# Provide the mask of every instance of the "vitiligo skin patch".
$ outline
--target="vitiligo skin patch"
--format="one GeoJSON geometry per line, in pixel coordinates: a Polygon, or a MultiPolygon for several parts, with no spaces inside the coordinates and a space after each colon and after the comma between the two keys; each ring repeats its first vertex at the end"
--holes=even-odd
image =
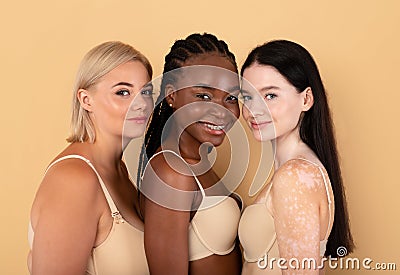
{"type": "MultiPolygon", "coordinates": [[[[291,259],[295,259],[301,262],[305,258],[314,259],[318,267],[321,262],[320,248],[321,242],[325,240],[329,235],[333,223],[334,209],[333,194],[328,175],[323,167],[305,159],[301,158],[296,158],[284,163],[275,173],[271,182],[271,192],[264,191],[270,189],[267,187],[259,195],[255,203],[265,203],[274,220],[276,234],[279,251],[279,257],[286,260],[287,269],[281,270],[282,274],[324,274],[324,270],[306,269],[291,269],[288,263],[291,259]],[[330,213],[331,215],[331,220],[329,223],[330,213]]],[[[264,269],[262,274],[275,274],[277,268],[276,263],[272,271],[270,266],[264,269]]]]}

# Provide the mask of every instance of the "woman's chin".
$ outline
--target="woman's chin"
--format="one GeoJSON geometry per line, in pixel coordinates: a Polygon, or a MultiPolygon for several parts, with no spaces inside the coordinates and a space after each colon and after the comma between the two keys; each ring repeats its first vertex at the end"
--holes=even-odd
{"type": "Polygon", "coordinates": [[[267,142],[272,140],[275,138],[272,136],[267,134],[263,134],[262,132],[257,131],[253,131],[253,135],[255,140],[259,142],[267,142]]]}
{"type": "Polygon", "coordinates": [[[201,143],[208,143],[213,146],[215,147],[219,147],[223,142],[225,137],[225,134],[222,138],[222,136],[217,138],[207,139],[209,140],[205,140],[201,143]]]}

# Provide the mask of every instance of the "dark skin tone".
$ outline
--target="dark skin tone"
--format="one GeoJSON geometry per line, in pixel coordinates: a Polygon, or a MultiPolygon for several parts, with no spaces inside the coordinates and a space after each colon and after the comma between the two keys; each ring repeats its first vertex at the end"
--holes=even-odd
{"type": "MultiPolygon", "coordinates": [[[[208,274],[240,274],[242,262],[241,253],[237,243],[234,250],[226,255],[219,255],[213,254],[207,257],[193,261],[189,261],[189,249],[188,236],[190,223],[197,210],[190,211],[174,210],[162,206],[150,200],[143,196],[143,206],[142,210],[145,222],[145,249],[151,274],[174,275],[190,274],[195,275],[208,274]]],[[[172,131],[163,145],[164,149],[179,140],[180,154],[188,164],[202,164],[206,155],[206,148],[202,147],[200,151],[200,145],[206,141],[218,147],[223,141],[226,133],[209,130],[205,122],[214,122],[214,125],[225,125],[227,130],[234,122],[233,118],[239,118],[239,109],[237,99],[237,93],[229,93],[213,88],[196,88],[186,88],[170,94],[167,98],[168,103],[172,104],[175,111],[192,102],[211,102],[223,107],[230,117],[219,111],[211,111],[205,112],[203,108],[191,109],[194,121],[199,120],[187,127],[178,138],[173,134],[177,131],[172,131]]],[[[155,174],[165,183],[179,190],[190,191],[200,191],[198,186],[186,165],[182,165],[181,173],[170,167],[165,158],[165,154],[159,154],[150,161],[155,174]]],[[[221,67],[236,73],[236,68],[227,58],[211,54],[205,54],[194,57],[187,61],[185,65],[208,65],[221,67]]],[[[220,180],[211,167],[203,174],[197,177],[204,190],[216,184],[220,180]]],[[[202,198],[200,192],[193,192],[181,199],[181,206],[185,209],[193,209],[193,205],[198,206],[202,198]]],[[[182,162],[179,158],[169,154],[173,161],[182,162]]],[[[150,178],[145,172],[144,181],[150,178]]],[[[174,122],[176,127],[179,122],[174,122]]]]}

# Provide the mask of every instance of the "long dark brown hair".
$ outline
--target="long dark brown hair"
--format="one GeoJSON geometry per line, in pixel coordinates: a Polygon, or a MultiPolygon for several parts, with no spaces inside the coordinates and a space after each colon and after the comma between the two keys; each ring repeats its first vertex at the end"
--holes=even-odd
{"type": "Polygon", "coordinates": [[[326,169],[331,182],[335,201],[335,211],[333,227],[328,240],[325,256],[337,257],[337,249],[341,246],[345,247],[349,253],[353,251],[354,247],[352,235],[350,230],[347,206],[339,162],[337,149],[332,120],[328,105],[326,93],[316,64],[312,56],[305,48],[298,44],[287,40],[276,40],[257,47],[250,52],[241,69],[241,74],[243,75],[244,70],[255,63],[262,65],[272,66],[294,86],[299,93],[303,92],[307,87],[311,87],[314,98],[314,104],[304,115],[300,123],[300,137],[316,154],[326,169]]]}

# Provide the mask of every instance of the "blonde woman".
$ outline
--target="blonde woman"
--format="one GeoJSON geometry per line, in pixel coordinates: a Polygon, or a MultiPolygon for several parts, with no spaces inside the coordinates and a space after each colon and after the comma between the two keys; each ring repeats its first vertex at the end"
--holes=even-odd
{"type": "Polygon", "coordinates": [[[31,250],[27,263],[32,274],[149,274],[143,242],[143,225],[137,213],[137,191],[129,178],[126,166],[122,160],[123,144],[127,144],[129,140],[142,135],[153,105],[151,86],[147,85],[152,76],[152,68],[146,57],[129,45],[119,42],[107,42],[97,46],[88,52],[81,62],[73,92],[72,132],[68,140],[69,144],[48,166],[32,206],[29,227],[29,238],[31,250]]]}

